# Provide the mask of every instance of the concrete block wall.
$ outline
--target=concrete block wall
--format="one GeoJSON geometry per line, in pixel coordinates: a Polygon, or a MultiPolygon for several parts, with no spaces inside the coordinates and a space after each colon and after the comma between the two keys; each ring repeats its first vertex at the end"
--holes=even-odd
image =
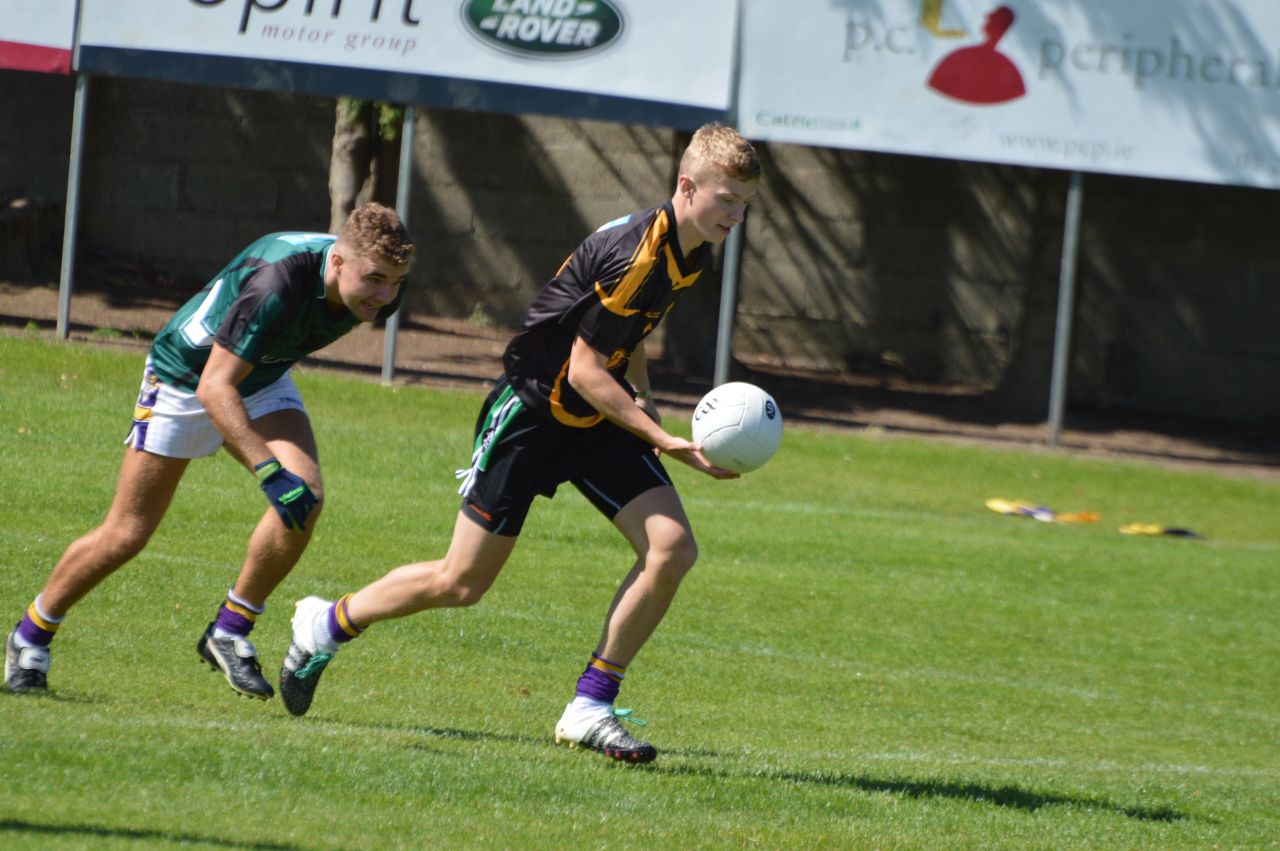
{"type": "Polygon", "coordinates": [[[31,193],[48,202],[60,203],[65,201],[75,81],[67,77],[14,71],[0,71],[0,192],[31,193]]]}
{"type": "Polygon", "coordinates": [[[122,79],[92,79],[82,187],[81,238],[86,245],[142,259],[168,273],[203,283],[250,240],[275,229],[326,230],[328,223],[328,163],[334,116],[333,100],[122,79]]]}
{"type": "Polygon", "coordinates": [[[413,186],[411,218],[413,233],[425,245],[416,275],[426,282],[414,309],[506,325],[517,324],[530,298],[585,236],[607,221],[635,210],[660,203],[671,195],[673,131],[542,117],[494,116],[444,110],[420,112],[415,147],[418,177],[413,186]]]}
{"type": "Polygon", "coordinates": [[[67,77],[19,72],[0,72],[0,159],[0,275],[21,280],[43,277],[56,277],[60,258],[65,204],[74,82],[67,77]]]}
{"type": "Polygon", "coordinates": [[[927,380],[996,387],[1010,369],[1030,292],[1050,273],[1047,250],[1060,238],[1044,176],[1032,170],[780,145],[765,145],[766,177],[750,221],[739,313],[743,356],[823,370],[881,370],[927,380]]]}
{"type": "Polygon", "coordinates": [[[1086,179],[1084,246],[1080,266],[1078,327],[1072,377],[1075,397],[1102,408],[1177,412],[1199,417],[1259,424],[1280,422],[1280,336],[1275,329],[1280,317],[1280,256],[1273,250],[1275,222],[1280,220],[1280,193],[1256,189],[1094,176],[1086,179]]]}

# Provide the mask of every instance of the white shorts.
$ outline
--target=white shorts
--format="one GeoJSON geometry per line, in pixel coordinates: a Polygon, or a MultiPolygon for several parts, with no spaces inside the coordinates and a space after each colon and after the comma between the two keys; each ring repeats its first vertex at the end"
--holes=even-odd
{"type": "MultiPolygon", "coordinates": [[[[134,414],[132,427],[124,442],[127,446],[166,457],[192,459],[212,455],[225,441],[194,393],[175,388],[160,382],[148,357],[134,414]]],[[[297,410],[305,412],[301,396],[291,377],[287,371],[281,378],[266,387],[243,399],[250,421],[280,410],[297,410]]]]}

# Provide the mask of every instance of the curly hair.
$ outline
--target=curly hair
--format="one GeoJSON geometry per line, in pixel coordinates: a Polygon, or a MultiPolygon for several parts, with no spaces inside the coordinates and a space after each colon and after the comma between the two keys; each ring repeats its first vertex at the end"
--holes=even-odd
{"type": "Polygon", "coordinates": [[[743,181],[755,181],[761,178],[762,167],[755,149],[736,129],[717,122],[702,125],[694,134],[680,161],[680,172],[696,178],[698,174],[708,168],[713,168],[735,179],[743,181]]]}
{"type": "Polygon", "coordinates": [[[369,202],[357,208],[348,216],[338,236],[340,242],[351,247],[356,253],[366,257],[374,256],[383,258],[396,265],[403,265],[413,257],[415,250],[412,240],[396,212],[387,206],[374,202],[369,202]]]}

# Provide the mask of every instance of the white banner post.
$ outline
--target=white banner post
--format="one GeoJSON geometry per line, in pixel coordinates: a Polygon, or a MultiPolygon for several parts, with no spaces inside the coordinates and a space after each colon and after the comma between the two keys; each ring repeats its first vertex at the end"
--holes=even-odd
{"type": "MultiPolygon", "coordinates": [[[[80,11],[78,0],[0,0],[0,68],[42,73],[67,74],[72,72],[77,42],[77,23],[80,11]]],[[[70,295],[73,271],[84,132],[89,86],[89,78],[82,74],[76,78],[62,257],[56,337],[64,341],[68,335],[70,295]]]]}
{"type": "Polygon", "coordinates": [[[1048,425],[1048,443],[1053,446],[1060,446],[1070,362],[1071,332],[1075,306],[1075,281],[1083,197],[1083,175],[1079,172],[1072,172],[1068,191],[1060,268],[1059,291],[1050,391],[1050,401],[1048,425]]]}
{"type": "MultiPolygon", "coordinates": [[[[737,289],[740,272],[743,234],[745,223],[745,217],[743,222],[731,230],[725,242],[713,377],[713,387],[726,383],[729,379],[732,356],[732,339],[736,318],[737,289]]],[[[735,18],[731,62],[729,98],[726,119],[730,126],[738,127],[738,95],[742,56],[742,0],[737,0],[735,7],[735,18]]]]}
{"type": "MultiPolygon", "coordinates": [[[[414,144],[416,136],[416,111],[414,105],[406,105],[402,123],[399,168],[397,179],[397,189],[396,210],[405,228],[409,226],[410,194],[414,161],[414,144]]],[[[384,352],[381,379],[384,384],[390,384],[393,380],[400,319],[404,303],[386,320],[385,327],[384,352]]]]}
{"type": "Polygon", "coordinates": [[[62,257],[61,262],[56,337],[64,341],[68,339],[70,322],[70,307],[75,267],[75,257],[84,142],[90,84],[90,77],[86,74],[79,74],[76,79],[73,112],[62,257]]]}

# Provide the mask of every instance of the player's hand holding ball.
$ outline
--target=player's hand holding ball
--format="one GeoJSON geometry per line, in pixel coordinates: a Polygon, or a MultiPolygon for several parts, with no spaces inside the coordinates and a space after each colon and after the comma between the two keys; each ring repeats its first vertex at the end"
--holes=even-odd
{"type": "Polygon", "coordinates": [[[716,465],[706,457],[697,443],[686,441],[677,437],[672,437],[674,443],[659,451],[699,471],[707,474],[717,479],[735,479],[740,477],[739,473],[716,465]]]}

